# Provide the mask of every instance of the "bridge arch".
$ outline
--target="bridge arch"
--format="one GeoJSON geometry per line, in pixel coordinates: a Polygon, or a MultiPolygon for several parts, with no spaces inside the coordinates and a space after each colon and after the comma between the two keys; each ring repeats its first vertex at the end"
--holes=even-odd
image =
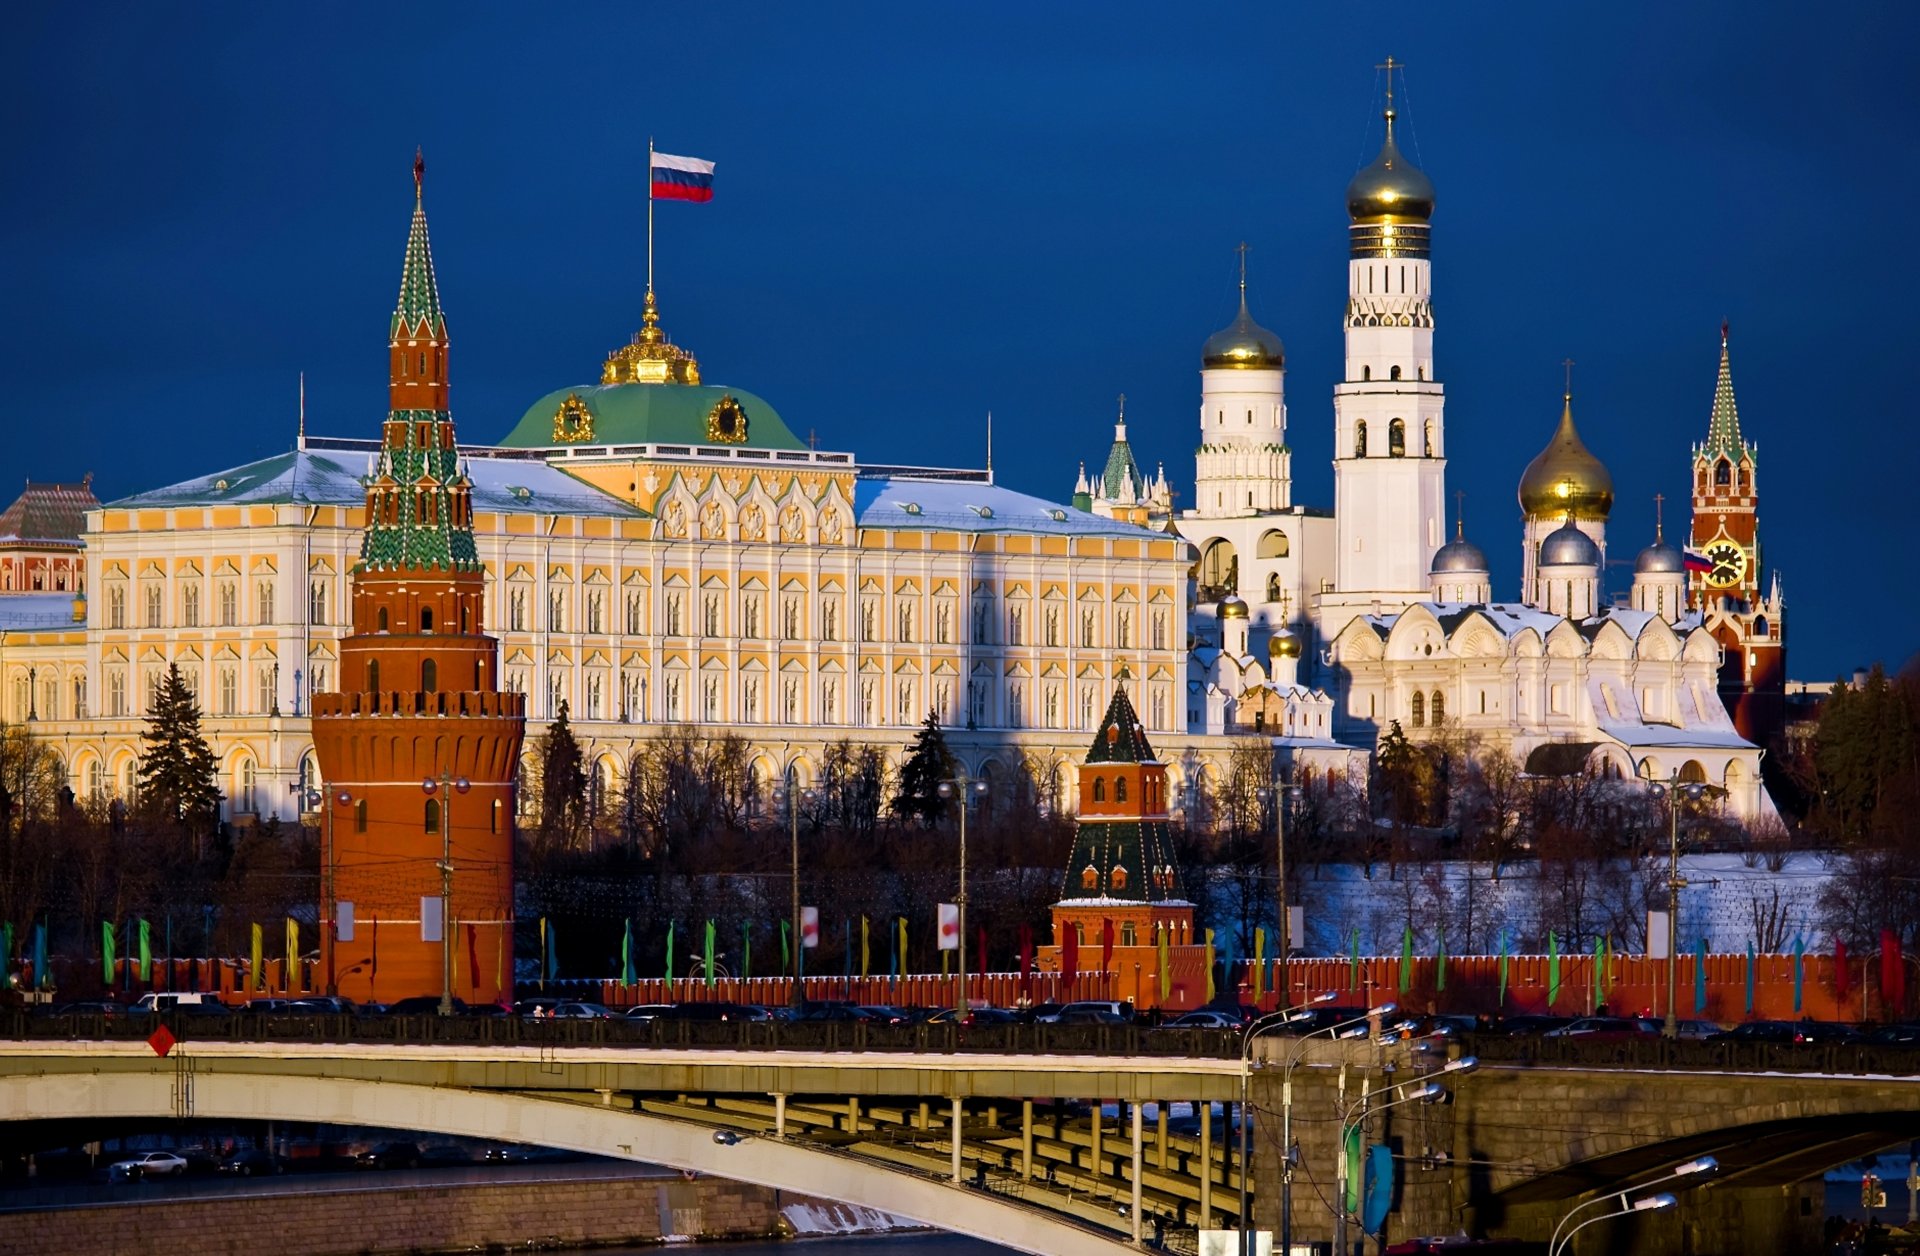
{"type": "Polygon", "coordinates": [[[295,1075],[268,1070],[239,1072],[195,1071],[189,1061],[156,1061],[144,1070],[0,1077],[0,1109],[10,1120],[192,1118],[307,1121],[520,1142],[669,1167],[860,1205],[1040,1256],[1115,1256],[1135,1250],[1118,1235],[1098,1233],[1038,1207],[799,1142],[742,1133],[717,1142],[716,1129],[614,1107],[468,1088],[295,1075]]]}

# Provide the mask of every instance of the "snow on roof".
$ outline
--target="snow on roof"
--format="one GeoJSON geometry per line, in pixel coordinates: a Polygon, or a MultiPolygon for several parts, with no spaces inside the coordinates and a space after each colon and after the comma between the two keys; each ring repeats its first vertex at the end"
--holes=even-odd
{"type": "Polygon", "coordinates": [[[1757,748],[1730,727],[1677,727],[1672,725],[1629,722],[1601,722],[1597,726],[1603,734],[1630,748],[1660,748],[1716,750],[1749,750],[1757,748]]]}
{"type": "Polygon", "coordinates": [[[1165,533],[1132,525],[994,485],[925,480],[899,476],[860,477],[854,492],[859,527],[882,529],[933,529],[974,533],[1029,533],[1165,540],[1165,533]]]}

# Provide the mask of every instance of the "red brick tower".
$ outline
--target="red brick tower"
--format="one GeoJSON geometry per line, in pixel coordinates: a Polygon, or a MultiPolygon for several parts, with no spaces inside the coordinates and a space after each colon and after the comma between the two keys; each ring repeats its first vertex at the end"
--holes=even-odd
{"type": "Polygon", "coordinates": [[[438,297],[421,197],[424,163],[415,158],[416,197],[397,307],[390,326],[390,407],[379,453],[366,477],[365,535],[352,580],[351,634],[342,644],[338,692],[314,694],[312,708],[317,757],[330,794],[323,836],[323,897],[337,906],[323,932],[323,969],[330,988],[346,995],[387,1000],[440,993],[449,966],[452,995],[472,1003],[511,998],[513,947],[512,833],[515,772],[524,735],[525,697],[498,688],[497,641],[482,631],[484,579],[472,532],[471,484],[460,465],[448,403],[446,326],[438,297]]]}
{"type": "Polygon", "coordinates": [[[1742,437],[1731,377],[1727,326],[1723,322],[1721,351],[1708,439],[1694,448],[1691,548],[1712,563],[1711,570],[1690,572],[1688,593],[1691,606],[1700,612],[1724,654],[1719,687],[1722,699],[1741,736],[1766,746],[1783,726],[1785,669],[1784,608],[1777,575],[1764,593],[1757,513],[1757,448],[1742,437]]]}

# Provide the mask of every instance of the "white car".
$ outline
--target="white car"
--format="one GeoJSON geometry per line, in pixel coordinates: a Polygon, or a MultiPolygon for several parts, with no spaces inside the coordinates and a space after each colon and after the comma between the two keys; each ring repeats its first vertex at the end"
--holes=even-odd
{"type": "Polygon", "coordinates": [[[178,1155],[170,1152],[156,1151],[143,1153],[134,1157],[115,1162],[111,1167],[113,1175],[131,1178],[168,1177],[183,1175],[188,1167],[187,1161],[178,1155]]]}

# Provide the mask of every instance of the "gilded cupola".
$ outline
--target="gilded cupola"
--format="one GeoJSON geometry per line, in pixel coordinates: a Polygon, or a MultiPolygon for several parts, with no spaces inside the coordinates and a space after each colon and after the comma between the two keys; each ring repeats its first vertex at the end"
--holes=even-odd
{"type": "Polygon", "coordinates": [[[650,288],[644,298],[643,327],[628,344],[610,353],[603,367],[601,383],[605,385],[634,383],[700,385],[700,375],[697,361],[691,352],[672,343],[661,328],[655,295],[650,288]]]}
{"type": "Polygon", "coordinates": [[[1399,151],[1395,131],[1397,115],[1393,101],[1393,72],[1399,66],[1390,57],[1386,63],[1387,79],[1383,145],[1373,162],[1354,175],[1345,192],[1350,221],[1350,251],[1355,258],[1428,257],[1430,250],[1430,221],[1435,205],[1435,190],[1431,180],[1399,151]]]}
{"type": "Polygon", "coordinates": [[[1609,517],[1614,497],[1612,479],[1604,464],[1587,449],[1574,426],[1570,392],[1565,396],[1562,416],[1550,442],[1528,465],[1519,484],[1518,497],[1526,517],[1564,517],[1570,512],[1584,520],[1603,522],[1609,517]]]}
{"type": "Polygon", "coordinates": [[[1209,337],[1203,347],[1203,368],[1211,369],[1284,370],[1285,354],[1283,343],[1277,335],[1255,322],[1250,315],[1243,280],[1238,314],[1230,325],[1209,337]]]}

